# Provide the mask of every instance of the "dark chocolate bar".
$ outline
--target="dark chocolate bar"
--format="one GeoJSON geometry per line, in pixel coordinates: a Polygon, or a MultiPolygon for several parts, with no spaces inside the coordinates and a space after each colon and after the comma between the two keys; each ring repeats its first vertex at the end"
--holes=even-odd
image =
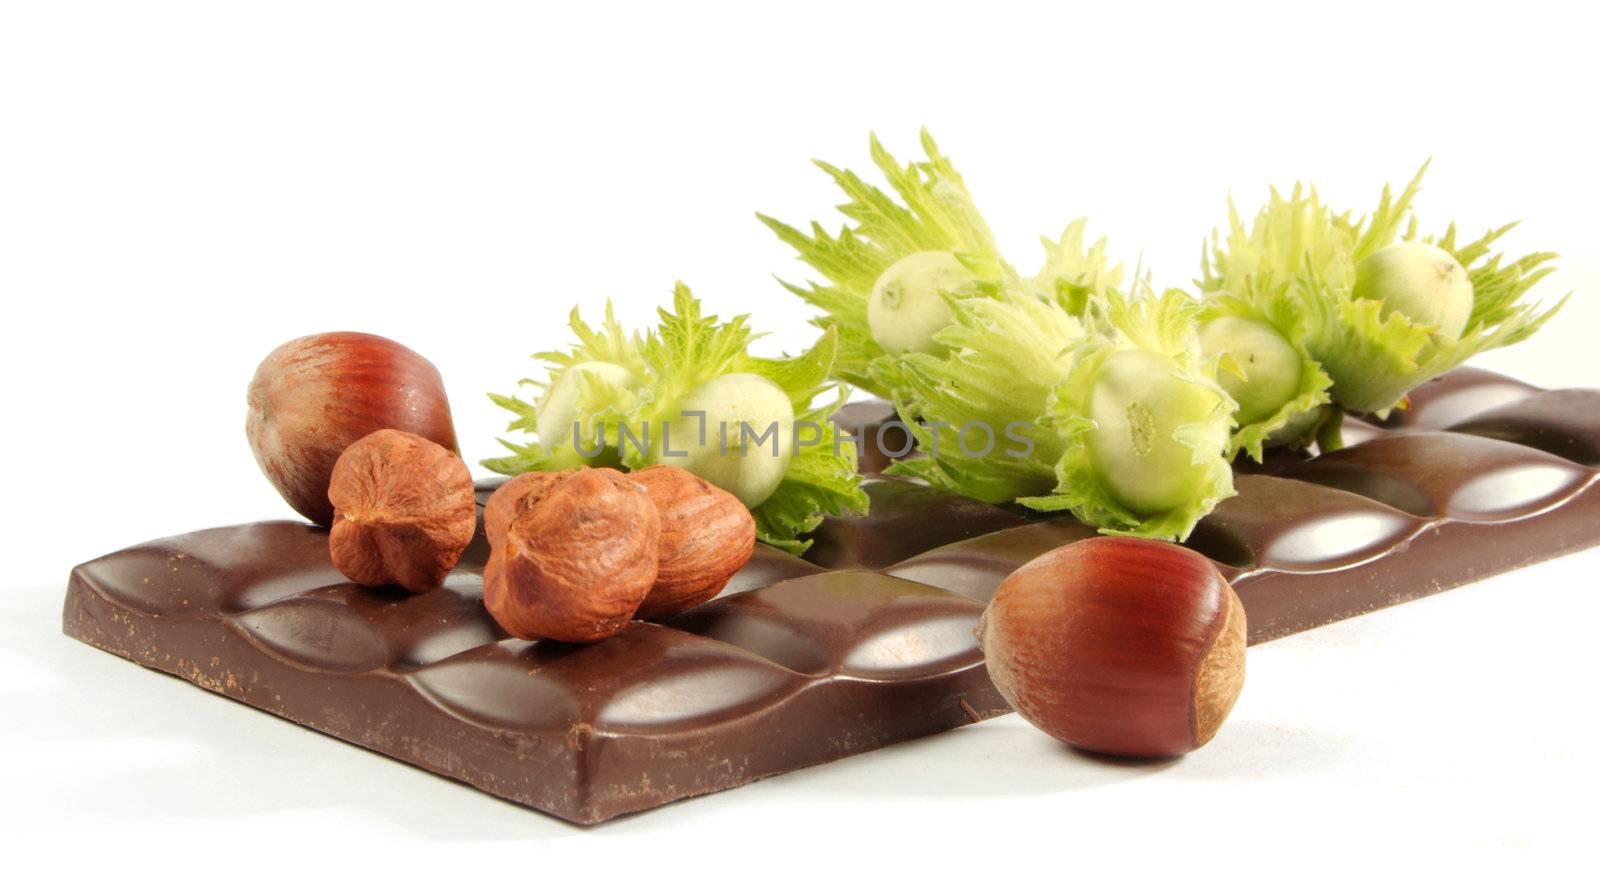
{"type": "MultiPolygon", "coordinates": [[[[311,727],[579,823],[589,823],[947,729],[1007,711],[987,679],[971,630],[989,594],[1014,568],[1042,552],[1095,533],[1070,519],[977,502],[893,478],[870,478],[871,514],[825,522],[806,561],[762,546],[719,598],[661,624],[634,623],[619,637],[588,647],[508,639],[481,608],[481,539],[442,588],[420,596],[361,588],[344,581],[328,562],[325,533],[301,523],[271,522],[198,532],[123,550],[80,566],[72,572],[63,618],[68,635],[311,727]]],[[[1465,369],[1416,390],[1406,411],[1386,420],[1349,420],[1345,448],[1313,459],[1283,453],[1237,469],[1238,494],[1201,523],[1187,544],[1214,560],[1244,600],[1254,643],[1404,601],[1600,542],[1600,390],[1545,391],[1487,372],[1465,369]]],[[[888,462],[872,436],[888,419],[887,405],[849,407],[850,424],[867,428],[862,469],[880,471],[888,462]]],[[[890,425],[885,450],[901,451],[890,425]]]]}
{"type": "Polygon", "coordinates": [[[483,545],[474,545],[443,587],[418,596],[348,583],[329,563],[326,533],[301,522],[266,522],[197,532],[122,550],[74,569],[65,606],[64,631],[80,640],[307,726],[473,785],[487,792],[585,824],[936,732],[1009,711],[988,680],[971,632],[983,607],[978,601],[904,579],[863,571],[820,573],[815,565],[762,545],[717,599],[662,625],[634,621],[622,634],[590,647],[509,639],[481,606],[483,545]]]}

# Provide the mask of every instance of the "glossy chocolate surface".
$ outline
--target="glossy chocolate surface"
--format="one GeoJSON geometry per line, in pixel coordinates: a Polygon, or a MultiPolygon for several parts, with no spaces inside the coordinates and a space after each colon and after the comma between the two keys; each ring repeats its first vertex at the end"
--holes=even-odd
{"type": "MultiPolygon", "coordinates": [[[[979,503],[894,478],[870,478],[871,515],[825,522],[806,562],[762,546],[719,598],[661,624],[634,623],[621,636],[589,647],[509,640],[481,608],[481,538],[442,588],[420,595],[364,589],[344,581],[328,562],[325,532],[294,522],[271,522],[196,532],[115,552],[73,570],[63,618],[68,635],[291,720],[578,823],[589,823],[946,729],[1007,711],[987,679],[971,630],[993,588],[1022,562],[1094,532],[1070,519],[979,503]]],[[[1316,458],[1275,455],[1262,467],[1240,464],[1236,495],[1203,521],[1188,544],[1215,561],[1245,602],[1252,642],[1272,639],[1600,543],[1600,390],[1549,391],[1469,368],[1416,390],[1410,408],[1386,421],[1350,420],[1344,449],[1316,458]]],[[[882,404],[850,407],[852,425],[877,426],[887,417],[882,404]]],[[[884,468],[883,455],[866,455],[863,469],[884,468]]]]}

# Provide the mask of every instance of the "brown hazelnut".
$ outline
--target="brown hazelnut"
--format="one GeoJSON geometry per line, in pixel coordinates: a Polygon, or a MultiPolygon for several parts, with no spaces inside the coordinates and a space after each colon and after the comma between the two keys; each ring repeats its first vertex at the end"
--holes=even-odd
{"type": "Polygon", "coordinates": [[[661,518],[661,539],[658,573],[654,584],[636,615],[647,619],[667,617],[714,598],[751,557],[755,542],[755,521],[747,508],[733,495],[681,468],[657,465],[634,472],[628,476],[645,487],[661,518]]]}
{"type": "Polygon", "coordinates": [[[506,527],[499,546],[493,547],[484,574],[484,605],[502,628],[517,638],[585,642],[599,641],[622,630],[637,610],[656,578],[660,540],[660,517],[643,487],[614,470],[585,468],[557,482],[537,498],[525,499],[506,527]]]}
{"type": "Polygon", "coordinates": [[[368,586],[395,584],[416,593],[437,587],[460,559],[476,527],[476,504],[470,471],[457,454],[423,437],[391,429],[381,429],[356,441],[340,455],[333,467],[328,493],[334,512],[328,545],[334,566],[353,582],[368,586]]]}
{"type": "Polygon", "coordinates": [[[1207,558],[1175,544],[1122,537],[1095,537],[1055,549],[1022,566],[1002,583],[976,629],[994,684],[1021,716],[1058,739],[1085,750],[1123,756],[1156,757],[1183,754],[1208,742],[1221,726],[1243,687],[1246,637],[1245,612],[1237,595],[1207,558]]]}
{"type": "Polygon", "coordinates": [[[513,517],[530,503],[535,501],[557,483],[573,475],[577,470],[568,470],[524,473],[505,482],[492,493],[485,503],[483,516],[485,536],[492,548],[501,545],[506,528],[513,517]]]}
{"type": "Polygon", "coordinates": [[[416,433],[454,452],[458,448],[441,375],[431,363],[407,347],[380,336],[354,332],[330,332],[298,338],[275,349],[260,363],[248,388],[247,436],[261,470],[293,509],[319,525],[331,526],[334,511],[328,496],[333,465],[348,445],[377,430],[387,428],[416,433]]]}

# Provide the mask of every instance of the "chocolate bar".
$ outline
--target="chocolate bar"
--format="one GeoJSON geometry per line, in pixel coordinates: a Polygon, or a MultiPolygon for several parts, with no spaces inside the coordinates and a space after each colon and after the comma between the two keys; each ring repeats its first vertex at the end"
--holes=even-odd
{"type": "Polygon", "coordinates": [[[298,522],[268,522],[195,532],[120,551],[76,568],[70,580],[63,621],[69,636],[307,726],[583,825],[943,730],[1008,711],[987,677],[971,631],[983,607],[978,601],[903,579],[866,571],[819,573],[817,566],[763,545],[718,598],[665,624],[633,623],[620,635],[591,646],[509,639],[481,606],[484,545],[477,541],[442,587],[421,595],[354,586],[329,564],[326,532],[298,522]]]}
{"type": "MultiPolygon", "coordinates": [[[[71,574],[64,615],[66,634],[288,719],[583,825],[951,728],[1008,711],[986,676],[971,630],[991,592],[1013,569],[1040,553],[1095,533],[1071,519],[972,501],[901,479],[876,476],[865,482],[873,507],[867,516],[826,521],[805,561],[763,546],[717,599],[659,624],[635,622],[618,637],[588,647],[510,640],[482,610],[480,574],[486,548],[480,538],[442,588],[420,595],[362,588],[345,581],[328,563],[325,532],[297,522],[270,522],[197,532],[126,549],[80,566],[71,574]]],[[[1465,368],[1414,392],[1408,409],[1386,420],[1350,419],[1344,449],[1310,459],[1285,453],[1236,468],[1238,493],[1203,521],[1187,544],[1214,560],[1246,606],[1252,643],[1268,640],[1600,543],[1600,390],[1546,391],[1497,375],[1465,368]]],[[[886,431],[885,450],[899,453],[885,404],[849,408],[851,425],[886,431]]],[[[880,471],[889,459],[870,436],[864,443],[863,470],[880,471]]]]}

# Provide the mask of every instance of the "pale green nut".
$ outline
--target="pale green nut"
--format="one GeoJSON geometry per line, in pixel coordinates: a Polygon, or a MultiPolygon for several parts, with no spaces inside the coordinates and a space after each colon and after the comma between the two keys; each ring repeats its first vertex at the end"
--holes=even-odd
{"type": "Polygon", "coordinates": [[[959,295],[969,291],[975,282],[972,275],[952,252],[945,251],[920,251],[902,258],[885,270],[875,282],[868,299],[867,316],[872,338],[891,355],[912,352],[939,354],[943,349],[933,338],[934,334],[953,322],[953,316],[943,294],[950,293],[959,295]]]}
{"type": "Polygon", "coordinates": [[[1438,334],[1452,340],[1458,339],[1464,331],[1474,304],[1474,290],[1468,273],[1451,254],[1436,246],[1417,241],[1403,241],[1388,245],[1358,263],[1354,295],[1358,298],[1379,300],[1386,312],[1397,312],[1418,326],[1436,329],[1438,334]]]}
{"type": "MultiPolygon", "coordinates": [[[[1194,449],[1174,438],[1178,427],[1207,420],[1217,408],[1220,396],[1201,385],[1181,379],[1174,363],[1167,357],[1140,348],[1116,351],[1104,361],[1090,393],[1086,411],[1096,427],[1087,434],[1087,446],[1101,482],[1118,501],[1135,514],[1149,516],[1180,508],[1206,489],[1208,468],[1196,457],[1194,449]]],[[[1220,431],[1218,453],[1227,433],[1220,431]]]]}
{"type": "Polygon", "coordinates": [[[1237,424],[1243,426],[1267,420],[1298,395],[1301,383],[1302,363],[1299,354],[1276,328],[1260,320],[1234,316],[1223,316],[1209,321],[1200,328],[1199,335],[1204,352],[1209,355],[1227,354],[1244,374],[1243,378],[1226,367],[1219,371],[1217,381],[1239,405],[1234,417],[1237,424]]]}
{"type": "Polygon", "coordinates": [[[747,507],[756,507],[773,494],[786,474],[794,448],[795,432],[793,402],[773,381],[754,373],[730,373],[717,377],[692,391],[681,401],[680,412],[666,421],[669,427],[651,437],[665,436],[653,448],[658,462],[687,470],[737,497],[747,507]]]}
{"type": "MultiPolygon", "coordinates": [[[[555,379],[542,398],[537,409],[537,433],[540,443],[551,449],[563,446],[574,446],[574,423],[579,421],[577,404],[580,397],[581,379],[578,372],[587,372],[613,386],[630,389],[638,386],[638,377],[622,365],[601,361],[587,361],[570,366],[555,379]]],[[[617,442],[614,434],[607,438],[607,446],[614,448],[617,442]]],[[[585,438],[592,434],[586,422],[582,431],[585,438]]]]}

